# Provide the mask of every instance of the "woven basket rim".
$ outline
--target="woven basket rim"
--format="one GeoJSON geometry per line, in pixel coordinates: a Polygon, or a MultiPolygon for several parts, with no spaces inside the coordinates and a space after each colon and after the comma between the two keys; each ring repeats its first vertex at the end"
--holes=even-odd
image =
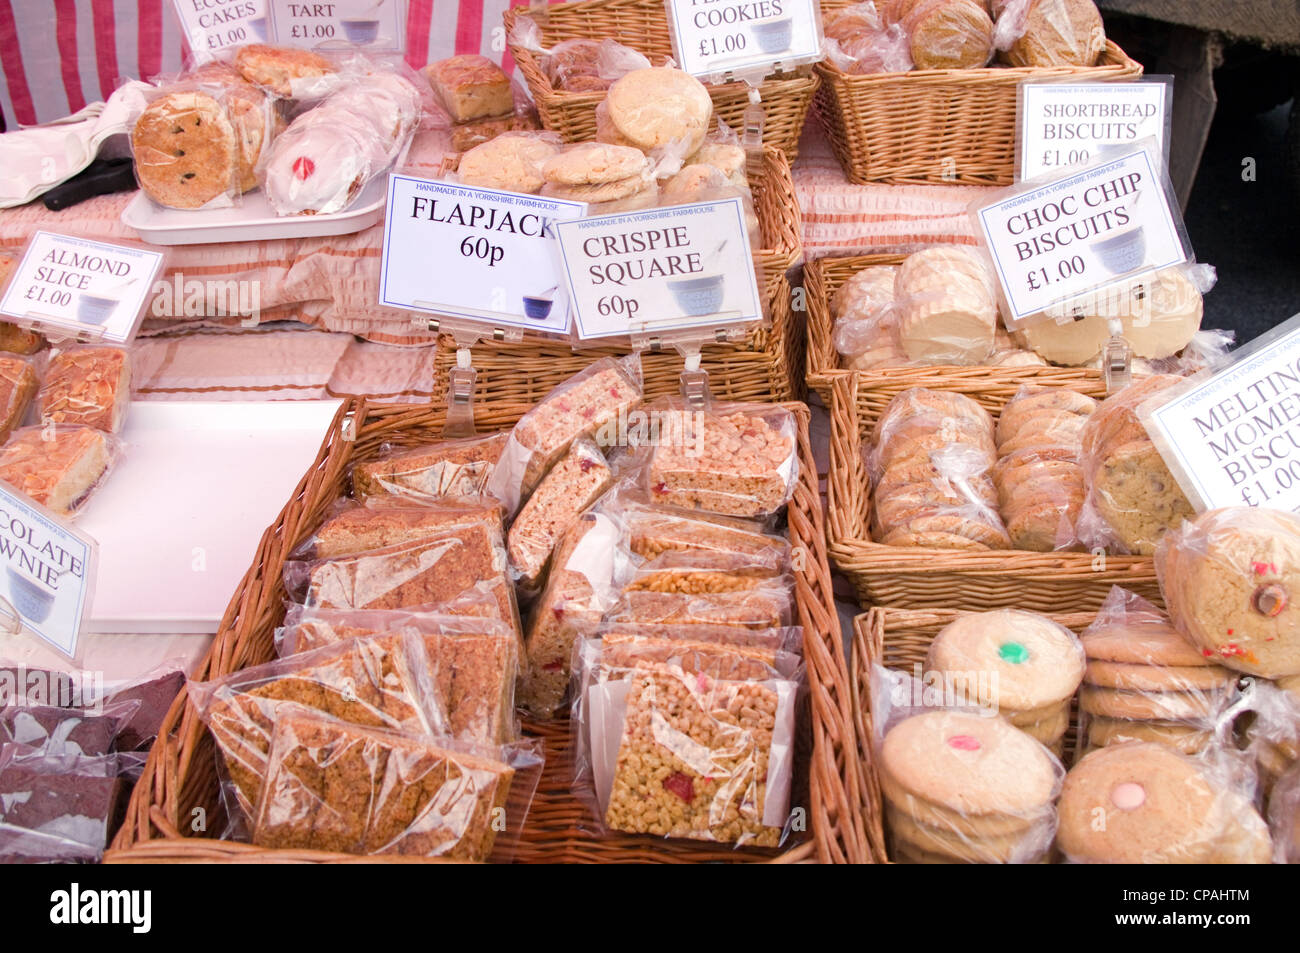
{"type": "MultiPolygon", "coordinates": [[[[815,856],[821,862],[870,862],[878,857],[861,824],[862,804],[852,720],[847,661],[842,648],[825,551],[825,534],[808,431],[810,412],[803,403],[783,402],[798,420],[799,479],[788,511],[791,542],[807,549],[811,557],[795,577],[796,606],[805,634],[805,661],[811,698],[813,749],[808,769],[812,837],[774,859],[778,862],[800,862],[815,856]]],[[[360,445],[372,450],[381,438],[411,431],[435,440],[427,431],[445,416],[443,408],[401,406],[367,407],[364,401],[348,401],[341,408],[316,460],[273,525],[265,532],[256,558],[230,603],[216,638],[194,677],[209,679],[243,667],[257,656],[250,644],[259,628],[270,632],[284,611],[276,596],[278,568],[285,555],[311,532],[327,504],[336,498],[360,445]],[[362,423],[349,430],[347,417],[362,423]]],[[[207,731],[184,689],[170,710],[130,800],[126,820],[105,859],[110,861],[219,859],[229,852],[244,860],[308,861],[334,859],[311,852],[249,852],[240,847],[226,853],[212,838],[182,836],[188,818],[186,792],[195,747],[207,731]]],[[[616,858],[619,848],[592,841],[555,850],[555,860],[616,858]]],[[[511,425],[529,406],[481,408],[499,430],[511,425]]],[[[637,860],[675,853],[679,843],[652,839],[632,852],[637,860]]],[[[766,856],[725,849],[726,859],[759,861],[766,856]]],[[[679,860],[700,852],[681,847],[679,860]]]]}
{"type": "Polygon", "coordinates": [[[1092,66],[1028,67],[997,66],[951,69],[916,69],[900,72],[857,74],[847,72],[828,59],[818,62],[815,67],[826,79],[860,86],[881,85],[904,82],[914,85],[955,85],[970,86],[993,85],[1015,85],[1028,78],[1047,78],[1055,76],[1077,76],[1083,79],[1098,75],[1142,69],[1142,65],[1133,59],[1113,40],[1108,39],[1097,63],[1092,66]]]}

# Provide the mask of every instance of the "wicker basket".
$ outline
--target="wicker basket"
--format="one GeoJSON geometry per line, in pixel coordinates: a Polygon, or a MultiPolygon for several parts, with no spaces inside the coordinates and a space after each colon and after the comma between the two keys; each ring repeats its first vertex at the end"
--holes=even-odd
{"type": "MultiPolygon", "coordinates": [[[[804,287],[807,317],[806,384],[829,404],[832,381],[851,372],[841,366],[841,359],[834,346],[834,321],[830,307],[832,297],[844,282],[861,269],[871,266],[901,264],[906,255],[869,255],[865,256],[826,257],[807,263],[804,268],[804,287]]],[[[931,382],[941,378],[946,389],[960,389],[975,396],[982,392],[996,392],[1004,384],[1015,387],[1040,380],[1047,384],[1062,383],[1095,396],[1105,396],[1101,371],[1079,368],[1033,367],[1011,368],[975,366],[919,365],[859,372],[863,378],[887,388],[897,384],[897,391],[913,386],[940,386],[931,382]]]]}
{"type": "MultiPolygon", "coordinates": [[[[860,381],[858,373],[850,373],[832,382],[830,468],[827,484],[827,520],[830,558],[853,582],[864,606],[979,610],[1007,607],[1039,612],[1096,612],[1113,585],[1121,585],[1163,606],[1152,558],[1078,553],[1035,553],[1015,551],[965,552],[886,546],[872,541],[868,530],[871,500],[862,446],[880,413],[900,388],[894,378],[882,386],[875,377],[860,381]]],[[[906,385],[965,392],[996,416],[1020,384],[977,379],[950,383],[942,377],[913,377],[906,385]]],[[[1035,378],[1033,383],[1068,387],[1072,380],[1035,378]]]]}
{"type": "MultiPolygon", "coordinates": [[[[937,634],[962,613],[950,610],[908,610],[875,608],[854,618],[850,670],[854,725],[860,749],[860,786],[868,793],[865,802],[868,806],[863,818],[868,838],[877,852],[887,853],[883,803],[874,756],[871,693],[871,669],[875,665],[911,673],[916,665],[923,665],[930,645],[937,634]]],[[[1093,622],[1096,613],[1057,613],[1048,616],[1077,634],[1093,622]]],[[[1073,711],[1065,737],[1064,763],[1071,763],[1077,744],[1077,712],[1073,711]]]]}
{"type": "MultiPolygon", "coordinates": [[[[1069,79],[1088,82],[1130,80],[1142,75],[1143,68],[1109,40],[1096,67],[1048,67],[930,70],[866,75],[848,74],[826,60],[815,67],[823,79],[816,98],[816,112],[843,169],[852,183],[1010,185],[1014,180],[1018,83],[1026,79],[1069,79]]],[[[823,12],[843,7],[853,0],[822,0],[823,12]]]]}
{"type": "MultiPolygon", "coordinates": [[[[535,18],[542,32],[544,46],[549,47],[561,41],[575,38],[612,39],[641,52],[656,62],[673,55],[665,7],[662,0],[585,0],[550,5],[536,13],[526,6],[509,8],[504,15],[505,28],[509,37],[520,15],[535,18]]],[[[594,140],[596,133],[595,109],[605,97],[604,92],[570,92],[553,88],[535,53],[510,44],[510,50],[529,87],[544,126],[559,133],[568,142],[594,140]]],[[[795,158],[805,118],[821,82],[812,71],[770,77],[759,86],[765,112],[763,142],[782,151],[792,163],[795,158]]],[[[744,128],[744,112],[748,104],[748,86],[738,81],[708,87],[717,117],[738,133],[744,128]]]]}
{"type": "MultiPolygon", "coordinates": [[[[788,273],[801,259],[801,220],[788,161],[779,150],[768,147],[759,173],[750,177],[764,246],[753,254],[761,282],[760,291],[770,304],[771,326],[754,331],[745,342],[710,345],[703,349],[703,368],[710,372],[712,391],[720,398],[740,400],[786,400],[802,398],[803,330],[791,309],[788,273]]],[[[563,342],[527,333],[519,344],[484,342],[473,349],[474,365],[478,373],[476,401],[532,404],[601,355],[628,354],[627,350],[610,347],[575,349],[563,342]]],[[[683,361],[676,351],[643,356],[647,393],[654,396],[676,392],[683,361]]],[[[435,380],[445,382],[448,369],[456,363],[455,340],[446,334],[439,339],[435,380]]]]}
{"type": "MultiPolygon", "coordinates": [[[[861,827],[862,806],[846,666],[833,602],[815,468],[808,437],[808,410],[803,404],[789,404],[799,422],[800,478],[788,511],[791,540],[810,557],[794,575],[798,616],[805,633],[804,654],[811,699],[811,751],[800,772],[807,780],[810,838],[778,861],[868,862],[876,859],[861,827]]],[[[211,650],[194,677],[208,680],[273,658],[273,631],[283,617],[281,568],[287,554],[315,529],[334,500],[344,492],[351,463],[373,457],[382,443],[416,444],[438,438],[445,416],[441,407],[367,409],[361,401],[343,407],[316,461],[273,526],[264,535],[252,565],[227,610],[211,650]]],[[[125,822],[105,860],[171,862],[221,860],[269,862],[354,861],[358,858],[307,851],[272,851],[214,841],[220,815],[214,743],[183,691],[169,712],[130,802],[125,822]],[[210,833],[196,835],[191,822],[201,807],[210,833]]],[[[568,724],[563,720],[551,723],[524,722],[525,732],[544,740],[546,765],[514,859],[531,862],[735,861],[773,859],[771,852],[738,851],[719,846],[628,836],[595,837],[583,831],[586,810],[571,793],[572,769],[568,724]]],[[[510,427],[529,406],[496,404],[480,408],[477,424],[483,432],[510,427]]]]}

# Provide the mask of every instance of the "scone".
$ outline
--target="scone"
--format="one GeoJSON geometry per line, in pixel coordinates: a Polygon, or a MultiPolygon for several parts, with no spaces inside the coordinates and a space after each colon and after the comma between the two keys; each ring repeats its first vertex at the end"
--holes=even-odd
{"type": "Polygon", "coordinates": [[[443,106],[454,121],[461,122],[506,114],[514,110],[513,93],[509,79],[499,66],[484,56],[472,54],[454,56],[431,64],[425,68],[425,74],[443,106]]]}
{"type": "Polygon", "coordinates": [[[42,422],[88,426],[110,433],[120,432],[130,400],[131,376],[129,355],[124,349],[105,347],[88,347],[59,351],[50,361],[38,397],[38,410],[42,422]]]}
{"type": "Polygon", "coordinates": [[[68,515],[81,507],[97,486],[108,469],[111,459],[109,438],[103,432],[84,426],[48,428],[36,426],[17,430],[0,451],[0,478],[59,515],[68,515]]]}

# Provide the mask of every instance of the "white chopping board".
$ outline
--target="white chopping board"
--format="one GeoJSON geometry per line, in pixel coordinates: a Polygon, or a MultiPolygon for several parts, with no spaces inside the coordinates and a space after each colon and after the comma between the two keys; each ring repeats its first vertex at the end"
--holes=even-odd
{"type": "Polygon", "coordinates": [[[316,457],[340,400],[257,402],[133,402],[122,435],[125,445],[122,457],[77,518],[77,525],[99,542],[99,564],[93,601],[85,633],[213,633],[253,557],[264,531],[273,522],[316,457]]]}

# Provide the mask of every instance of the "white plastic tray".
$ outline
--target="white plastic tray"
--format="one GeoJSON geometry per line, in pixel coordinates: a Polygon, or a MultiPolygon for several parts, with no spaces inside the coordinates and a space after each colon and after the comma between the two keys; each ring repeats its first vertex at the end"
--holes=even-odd
{"type": "Polygon", "coordinates": [[[261,189],[243,195],[238,206],[222,209],[186,210],[169,208],[156,204],[141,190],[122,212],[121,221],[136,231],[143,240],[159,245],[198,244],[284,239],[351,234],[383,221],[388,179],[387,174],[377,176],[368,183],[351,207],[341,212],[324,214],[280,216],[275,213],[261,189]]]}
{"type": "Polygon", "coordinates": [[[253,557],[261,537],[313,462],[341,401],[195,402],[133,402],[126,419],[123,456],[77,518],[77,525],[99,541],[99,568],[85,633],[213,633],[253,557]]]}

